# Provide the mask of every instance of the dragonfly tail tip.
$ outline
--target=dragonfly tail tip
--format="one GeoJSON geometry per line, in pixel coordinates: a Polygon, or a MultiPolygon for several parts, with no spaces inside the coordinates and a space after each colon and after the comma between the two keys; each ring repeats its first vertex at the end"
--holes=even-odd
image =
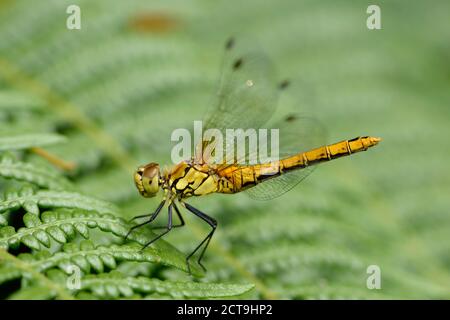
{"type": "Polygon", "coordinates": [[[378,137],[371,137],[370,140],[373,145],[377,145],[382,139],[378,137]]]}

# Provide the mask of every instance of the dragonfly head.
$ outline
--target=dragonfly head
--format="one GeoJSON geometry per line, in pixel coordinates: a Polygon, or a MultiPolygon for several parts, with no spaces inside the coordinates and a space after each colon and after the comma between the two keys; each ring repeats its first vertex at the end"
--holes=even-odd
{"type": "Polygon", "coordinates": [[[134,178],[135,184],[141,195],[145,197],[151,197],[155,196],[158,192],[160,187],[160,171],[158,163],[150,163],[140,167],[135,171],[134,178]]]}

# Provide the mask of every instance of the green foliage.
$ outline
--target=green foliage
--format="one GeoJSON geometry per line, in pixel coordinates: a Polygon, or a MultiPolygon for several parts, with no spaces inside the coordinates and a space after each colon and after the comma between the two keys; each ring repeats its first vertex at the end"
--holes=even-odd
{"type": "Polygon", "coordinates": [[[24,188],[18,192],[7,192],[0,206],[0,212],[17,209],[22,207],[30,213],[39,214],[39,207],[44,208],[76,208],[84,210],[93,210],[102,213],[108,213],[117,214],[119,209],[114,205],[105,201],[83,195],[75,192],[42,190],[35,192],[30,188],[24,188]]]}
{"type": "Polygon", "coordinates": [[[46,212],[42,213],[40,218],[31,213],[26,213],[23,218],[25,227],[15,231],[13,227],[9,226],[0,229],[1,239],[1,246],[7,249],[10,246],[17,246],[20,242],[33,249],[40,250],[42,243],[46,248],[51,246],[50,237],[60,243],[64,243],[69,239],[74,237],[78,233],[85,238],[89,237],[89,228],[95,228],[97,227],[106,232],[111,232],[117,235],[124,235],[127,231],[126,227],[120,219],[109,215],[101,215],[95,212],[84,212],[79,210],[71,212],[46,212]]]}
{"type": "Polygon", "coordinates": [[[50,299],[54,297],[54,293],[50,290],[47,288],[43,286],[35,285],[37,286],[31,286],[21,289],[10,296],[10,300],[41,300],[50,299]]]}
{"type": "Polygon", "coordinates": [[[180,299],[187,298],[201,299],[222,297],[237,296],[242,294],[252,289],[254,285],[224,284],[188,282],[184,282],[162,281],[158,279],[151,279],[144,277],[133,277],[127,278],[117,272],[113,272],[109,274],[89,275],[84,279],[82,289],[91,291],[96,296],[100,298],[109,298],[130,297],[136,292],[148,295],[153,294],[157,294],[161,297],[180,299]]]}
{"type": "MultiPolygon", "coordinates": [[[[35,254],[20,254],[19,259],[27,262],[31,267],[39,272],[45,272],[50,269],[54,268],[58,268],[71,275],[73,266],[78,266],[85,274],[89,274],[90,272],[101,273],[106,269],[115,269],[121,263],[125,261],[148,262],[171,266],[187,271],[185,262],[180,253],[168,245],[161,245],[143,250],[141,245],[134,243],[123,245],[94,246],[92,242],[85,240],[78,244],[72,242],[65,244],[61,250],[53,254],[43,249],[35,254]]],[[[13,272],[10,269],[6,268],[0,271],[0,283],[11,279],[20,277],[21,273],[13,272]]],[[[199,274],[199,269],[194,266],[193,270],[194,274],[199,274]]]]}
{"type": "Polygon", "coordinates": [[[57,190],[71,189],[71,184],[58,172],[53,170],[49,170],[48,166],[43,166],[30,163],[26,163],[19,161],[8,155],[0,158],[0,177],[28,182],[40,187],[57,190]]]}
{"type": "Polygon", "coordinates": [[[0,151],[10,150],[25,149],[32,147],[49,145],[65,141],[64,137],[60,135],[52,134],[27,134],[25,135],[20,135],[9,137],[0,137],[0,151]]]}
{"type": "MultiPolygon", "coordinates": [[[[82,11],[82,29],[69,31],[63,23],[70,0],[46,1],[34,4],[21,0],[0,4],[0,192],[0,295],[9,299],[112,299],[205,298],[228,297],[241,298],[332,299],[449,298],[450,277],[449,214],[450,175],[446,161],[450,155],[445,138],[449,135],[449,48],[448,1],[437,1],[432,4],[409,1],[406,15],[404,4],[381,1],[383,30],[366,30],[366,6],[343,0],[338,9],[333,1],[245,1],[239,4],[224,0],[205,5],[200,2],[176,1],[78,1],[82,11]],[[193,263],[193,277],[188,275],[184,258],[207,233],[203,225],[183,211],[187,224],[144,250],[140,249],[156,235],[145,226],[123,240],[131,225],[127,219],[139,214],[150,213],[159,201],[139,197],[133,185],[132,172],[140,164],[152,161],[170,165],[171,133],[175,128],[192,128],[192,121],[202,119],[215,88],[224,42],[231,35],[237,35],[237,41],[259,42],[274,62],[280,79],[290,78],[293,86],[281,97],[278,117],[290,112],[312,113],[327,126],[331,142],[366,134],[382,136],[382,144],[370,151],[321,166],[309,179],[280,198],[267,202],[255,202],[244,195],[214,196],[190,200],[195,206],[218,219],[218,230],[205,257],[206,275],[193,263]],[[74,171],[59,170],[32,149],[39,146],[58,159],[76,164],[74,171]],[[382,290],[367,290],[367,266],[380,265],[382,276],[382,290]],[[152,23],[137,28],[134,21],[147,14],[167,20],[167,29],[152,23]],[[75,267],[81,269],[81,290],[66,287],[75,267]]],[[[166,218],[162,212],[156,224],[162,225],[166,218]]]]}

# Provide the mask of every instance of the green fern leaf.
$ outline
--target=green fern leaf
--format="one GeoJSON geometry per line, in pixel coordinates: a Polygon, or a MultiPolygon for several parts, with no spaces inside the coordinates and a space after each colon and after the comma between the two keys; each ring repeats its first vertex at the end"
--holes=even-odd
{"type": "Polygon", "coordinates": [[[197,299],[200,298],[220,298],[238,296],[244,294],[255,286],[251,284],[223,284],[209,283],[187,282],[174,282],[166,280],[164,281],[157,279],[151,279],[143,277],[128,278],[116,271],[108,274],[94,275],[89,275],[81,280],[82,290],[89,290],[95,295],[101,298],[118,298],[122,296],[129,297],[135,292],[143,294],[148,294],[155,293],[176,299],[189,298],[197,299]]]}
{"type": "Polygon", "coordinates": [[[36,134],[30,134],[13,136],[9,137],[0,137],[0,151],[13,150],[27,149],[33,147],[39,146],[43,146],[65,142],[66,138],[62,135],[54,134],[34,133],[36,134]]]}
{"type": "Polygon", "coordinates": [[[119,210],[116,206],[108,202],[97,199],[77,193],[73,192],[40,190],[35,192],[29,188],[25,188],[18,192],[13,192],[7,193],[3,201],[0,201],[0,213],[9,210],[15,210],[22,207],[30,213],[39,214],[39,208],[73,208],[94,211],[101,213],[118,214],[119,210]]]}
{"type": "Polygon", "coordinates": [[[36,185],[37,186],[49,189],[60,190],[69,190],[74,187],[63,177],[55,171],[50,170],[46,167],[42,167],[34,164],[21,162],[9,156],[3,156],[0,160],[0,176],[9,179],[14,179],[20,181],[25,181],[36,185]]]}
{"type": "MultiPolygon", "coordinates": [[[[25,260],[37,270],[43,272],[53,267],[57,267],[70,274],[71,266],[75,264],[88,274],[92,270],[98,273],[103,272],[104,268],[115,269],[120,262],[128,261],[158,263],[180,269],[187,272],[187,267],[184,259],[180,259],[180,254],[169,253],[167,249],[162,250],[152,247],[143,250],[141,245],[134,243],[123,245],[95,246],[91,241],[85,240],[78,245],[74,243],[68,243],[63,246],[63,250],[52,255],[49,251],[42,250],[35,254],[20,254],[19,258],[25,260]]],[[[200,269],[194,265],[191,271],[197,275],[201,274],[200,269]]]]}
{"type": "MultiPolygon", "coordinates": [[[[49,211],[42,213],[40,220],[35,214],[28,213],[24,215],[24,221],[25,227],[16,231],[10,226],[0,228],[0,247],[6,249],[10,247],[16,247],[21,243],[35,250],[42,250],[41,245],[50,247],[52,239],[60,243],[65,243],[74,236],[72,228],[67,232],[67,225],[71,226],[85,238],[89,238],[89,228],[98,228],[104,232],[110,233],[123,238],[131,226],[122,219],[111,215],[91,212],[61,210],[55,212],[49,211]]],[[[142,245],[147,243],[155,236],[151,233],[142,231],[130,234],[129,239],[138,242],[121,246],[113,245],[109,247],[102,247],[94,248],[90,242],[83,242],[80,249],[76,249],[71,245],[66,246],[65,252],[58,253],[50,260],[55,262],[51,266],[58,264],[63,268],[71,260],[88,273],[91,266],[95,269],[101,269],[104,262],[109,267],[115,266],[117,261],[135,261],[161,263],[166,265],[173,266],[184,271],[188,271],[184,255],[164,241],[159,241],[142,252],[142,245]]],[[[197,275],[201,274],[199,267],[195,265],[192,268],[192,272],[197,275]]],[[[44,266],[48,265],[47,261],[44,266]]]]}
{"type": "Polygon", "coordinates": [[[344,268],[351,270],[362,268],[363,264],[358,258],[344,251],[338,252],[332,249],[328,249],[324,247],[318,249],[313,246],[308,246],[296,244],[280,244],[273,247],[265,247],[260,250],[255,250],[252,252],[247,252],[242,256],[241,261],[251,270],[256,273],[268,274],[278,273],[288,269],[295,268],[304,265],[330,265],[335,267],[344,268]]]}
{"type": "Polygon", "coordinates": [[[47,287],[39,285],[34,285],[26,287],[25,287],[16,292],[7,298],[10,300],[46,300],[54,298],[56,294],[55,292],[47,287]]]}
{"type": "Polygon", "coordinates": [[[44,106],[44,103],[35,97],[31,97],[27,95],[22,92],[13,90],[0,90],[0,111],[8,111],[27,110],[33,110],[38,109],[44,106]]]}
{"type": "Polygon", "coordinates": [[[9,223],[8,222],[5,217],[1,214],[0,215],[0,227],[5,226],[9,223]]]}
{"type": "Polygon", "coordinates": [[[13,267],[7,265],[5,266],[0,267],[0,284],[1,284],[8,281],[20,278],[22,275],[22,273],[20,271],[13,267]]]}

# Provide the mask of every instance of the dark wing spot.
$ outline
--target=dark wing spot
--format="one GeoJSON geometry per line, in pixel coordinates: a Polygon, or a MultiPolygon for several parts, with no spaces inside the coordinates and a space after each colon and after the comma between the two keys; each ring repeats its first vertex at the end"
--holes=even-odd
{"type": "Polygon", "coordinates": [[[244,59],[240,58],[236,60],[233,65],[233,69],[236,70],[240,68],[241,68],[243,61],[243,60],[244,59]]]}
{"type": "Polygon", "coordinates": [[[228,41],[227,41],[225,46],[226,50],[229,50],[233,48],[234,46],[235,41],[234,38],[229,38],[228,41]]]}
{"type": "Polygon", "coordinates": [[[298,118],[294,115],[290,115],[286,117],[285,120],[285,121],[290,122],[291,122],[297,119],[298,118]]]}
{"type": "Polygon", "coordinates": [[[286,80],[282,81],[279,85],[279,89],[283,90],[287,88],[290,84],[290,81],[289,80],[286,80]]]}

